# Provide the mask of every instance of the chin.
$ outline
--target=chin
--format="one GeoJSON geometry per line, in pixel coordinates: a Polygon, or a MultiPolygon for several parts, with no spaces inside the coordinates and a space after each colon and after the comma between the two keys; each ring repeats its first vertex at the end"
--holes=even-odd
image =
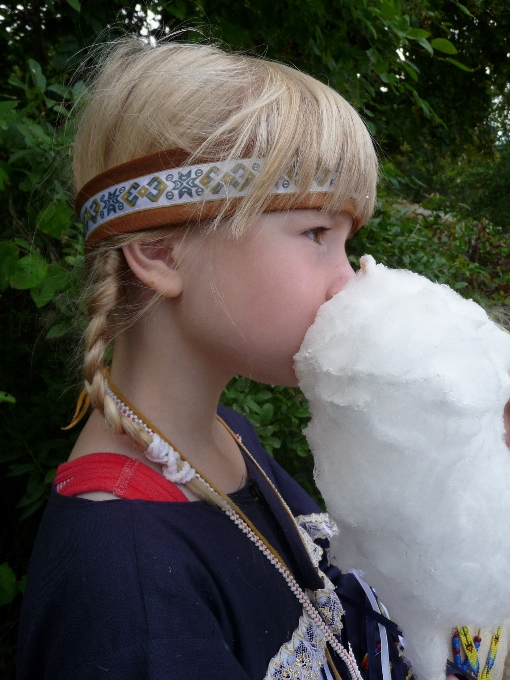
{"type": "Polygon", "coordinates": [[[293,365],[289,366],[287,370],[284,366],[282,362],[278,368],[273,368],[272,370],[268,367],[261,370],[253,370],[241,373],[244,377],[255,381],[261,383],[269,385],[276,385],[286,387],[298,387],[298,382],[293,365]]]}

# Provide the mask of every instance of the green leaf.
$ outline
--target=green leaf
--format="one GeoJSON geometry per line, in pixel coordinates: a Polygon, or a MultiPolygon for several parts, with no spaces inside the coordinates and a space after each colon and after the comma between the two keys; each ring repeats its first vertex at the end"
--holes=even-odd
{"type": "Polygon", "coordinates": [[[47,82],[45,77],[42,72],[40,64],[36,61],[30,58],[28,61],[30,71],[35,85],[43,92],[45,91],[47,82]]]}
{"type": "Polygon", "coordinates": [[[70,328],[68,324],[64,323],[58,323],[50,328],[46,335],[46,339],[54,339],[62,337],[70,328]]]}
{"type": "Polygon", "coordinates": [[[418,75],[414,69],[409,66],[404,62],[401,65],[411,78],[412,78],[416,83],[419,79],[418,75]]]}
{"type": "Polygon", "coordinates": [[[18,258],[18,250],[14,244],[10,242],[2,242],[0,245],[0,291],[4,291],[10,286],[10,279],[14,272],[18,258]]]}
{"type": "Polygon", "coordinates": [[[166,7],[167,11],[182,21],[182,20],[186,19],[187,13],[188,12],[186,0],[172,0],[172,2],[167,4],[166,7]]]}
{"type": "Polygon", "coordinates": [[[468,16],[472,18],[474,18],[474,15],[463,5],[460,3],[458,2],[456,3],[459,8],[463,12],[468,16]]]}
{"type": "Polygon", "coordinates": [[[52,144],[52,138],[48,135],[45,132],[41,125],[32,122],[25,119],[26,122],[20,122],[16,123],[16,127],[23,136],[27,146],[32,147],[39,147],[39,142],[43,142],[46,147],[50,148],[52,144]]]}
{"type": "Polygon", "coordinates": [[[375,136],[376,134],[376,126],[371,121],[365,120],[365,124],[371,135],[375,136]]]}
{"type": "Polygon", "coordinates": [[[410,28],[406,33],[406,37],[413,39],[423,39],[427,38],[430,34],[430,32],[423,29],[415,28],[410,28]]]}
{"type": "Polygon", "coordinates": [[[16,101],[11,101],[0,101],[0,117],[11,112],[18,104],[20,102],[16,101]]]}
{"type": "Polygon", "coordinates": [[[272,448],[277,448],[277,449],[281,447],[281,441],[279,438],[275,437],[269,437],[266,441],[267,444],[272,448]]]}
{"type": "Polygon", "coordinates": [[[0,402],[16,403],[16,398],[4,391],[0,391],[0,402]]]}
{"type": "Polygon", "coordinates": [[[274,412],[274,406],[270,403],[265,403],[262,407],[260,414],[260,425],[266,425],[273,418],[274,412]]]}
{"type": "Polygon", "coordinates": [[[254,412],[254,413],[258,414],[262,411],[261,410],[260,406],[249,396],[247,396],[244,401],[245,405],[249,410],[254,412]]]}
{"type": "MultiPolygon", "coordinates": [[[[21,508],[29,506],[38,501],[46,492],[44,485],[38,484],[25,494],[20,501],[16,504],[16,508],[21,508]]],[[[30,488],[30,485],[27,487],[30,488]]]]}
{"type": "Polygon", "coordinates": [[[38,308],[42,307],[50,302],[58,291],[68,288],[71,281],[71,276],[70,272],[59,265],[56,264],[48,266],[46,275],[40,284],[32,288],[30,292],[33,300],[38,308]]]}
{"type": "Polygon", "coordinates": [[[453,44],[448,40],[444,38],[436,38],[431,41],[431,47],[441,52],[448,54],[456,54],[457,50],[453,44]]]}
{"type": "Polygon", "coordinates": [[[44,484],[48,484],[52,482],[56,474],[57,468],[53,468],[47,472],[44,478],[44,484]]]}
{"type": "Polygon", "coordinates": [[[447,57],[446,60],[447,61],[451,63],[458,68],[464,71],[468,72],[472,72],[472,69],[465,65],[451,58],[447,57]]]}
{"type": "Polygon", "coordinates": [[[8,476],[18,476],[32,472],[34,467],[34,463],[27,463],[25,464],[21,464],[11,465],[9,471],[8,476]]]}
{"type": "Polygon", "coordinates": [[[417,39],[418,44],[419,44],[423,47],[432,55],[433,55],[433,50],[431,45],[426,39],[420,38],[421,39],[417,39]]]}
{"type": "Polygon", "coordinates": [[[36,219],[36,225],[38,229],[47,234],[56,238],[60,238],[74,215],[74,211],[64,202],[58,202],[54,201],[42,209],[39,213],[36,219]]]}
{"type": "Polygon", "coordinates": [[[380,12],[382,17],[386,19],[393,19],[398,17],[398,11],[394,4],[394,2],[390,0],[390,1],[386,0],[382,4],[380,12]]]}
{"type": "Polygon", "coordinates": [[[47,264],[43,257],[38,253],[34,252],[19,259],[16,263],[13,273],[10,278],[10,284],[13,288],[22,290],[32,288],[41,283],[47,272],[47,264]]]}
{"type": "Polygon", "coordinates": [[[61,97],[66,98],[72,98],[72,95],[68,89],[64,86],[60,84],[56,83],[57,84],[52,84],[47,87],[47,90],[54,92],[60,95],[61,97]]]}
{"type": "Polygon", "coordinates": [[[13,571],[5,561],[4,563],[0,565],[0,605],[4,605],[9,603],[12,601],[19,591],[17,580],[13,571]]]}
{"type": "Polygon", "coordinates": [[[19,114],[18,112],[14,111],[19,102],[10,100],[12,101],[0,101],[0,129],[7,129],[10,122],[14,121],[19,114]]]}
{"type": "Polygon", "coordinates": [[[18,78],[13,76],[14,77],[9,78],[8,83],[16,87],[18,87],[26,91],[27,93],[27,87],[25,83],[23,82],[18,78]]]}
{"type": "Polygon", "coordinates": [[[80,0],[67,0],[68,4],[75,10],[78,12],[80,12],[81,8],[81,3],[78,1],[80,0]]]}
{"type": "Polygon", "coordinates": [[[29,254],[32,250],[32,247],[30,243],[29,243],[24,239],[17,237],[13,239],[13,243],[20,247],[20,248],[26,250],[29,254]]]}
{"type": "Polygon", "coordinates": [[[69,117],[70,116],[70,112],[64,107],[58,104],[53,106],[53,110],[58,113],[65,116],[65,117],[69,117]]]}

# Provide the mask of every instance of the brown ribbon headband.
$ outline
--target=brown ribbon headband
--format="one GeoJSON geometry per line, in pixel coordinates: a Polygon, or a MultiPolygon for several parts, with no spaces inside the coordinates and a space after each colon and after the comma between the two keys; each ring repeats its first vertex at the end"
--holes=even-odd
{"type": "MultiPolygon", "coordinates": [[[[76,211],[84,224],[87,247],[116,235],[160,227],[181,225],[193,221],[215,218],[222,213],[231,215],[246,195],[255,178],[263,171],[264,159],[248,159],[214,162],[196,159],[192,165],[188,165],[189,155],[186,151],[177,148],[157,152],[143,157],[137,158],[104,171],[87,182],[77,196],[75,203],[76,211]]],[[[320,185],[315,180],[305,198],[289,207],[289,196],[296,192],[296,187],[288,177],[281,177],[273,188],[265,212],[304,209],[322,209],[335,179],[333,174],[326,182],[320,185]]],[[[353,215],[354,209],[350,205],[343,209],[354,216],[353,233],[360,227],[360,220],[353,215]]]]}

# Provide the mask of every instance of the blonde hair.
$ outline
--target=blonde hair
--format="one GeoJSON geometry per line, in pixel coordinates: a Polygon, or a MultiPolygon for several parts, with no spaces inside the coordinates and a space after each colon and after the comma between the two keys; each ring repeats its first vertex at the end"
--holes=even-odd
{"type": "MultiPolygon", "coordinates": [[[[336,180],[323,209],[336,214],[348,206],[363,224],[368,220],[374,207],[377,178],[377,159],[369,133],[356,111],[336,92],[326,85],[291,67],[241,54],[228,53],[214,46],[165,41],[153,46],[134,37],[112,43],[104,52],[95,77],[89,85],[86,105],[79,119],[74,149],[74,185],[77,192],[93,177],[113,166],[160,150],[179,147],[190,154],[190,165],[194,158],[218,161],[251,157],[265,159],[264,169],[228,221],[228,228],[233,237],[241,237],[263,211],[270,198],[270,191],[280,176],[287,173],[297,185],[299,191],[287,197],[289,210],[305,197],[313,181],[323,182],[337,170],[336,180]]],[[[103,411],[108,424],[117,431],[125,432],[144,447],[151,441],[147,434],[120,413],[105,391],[103,372],[105,352],[114,336],[114,317],[120,306],[126,265],[121,246],[135,240],[155,240],[168,232],[166,228],[111,238],[94,247],[89,255],[88,306],[90,321],[86,336],[85,379],[92,405],[103,411]]],[[[221,216],[206,226],[210,229],[222,228],[221,216]]]]}

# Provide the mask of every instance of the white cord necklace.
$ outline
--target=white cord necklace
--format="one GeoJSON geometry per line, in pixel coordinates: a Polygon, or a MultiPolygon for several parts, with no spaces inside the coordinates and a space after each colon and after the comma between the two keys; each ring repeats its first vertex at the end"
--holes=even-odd
{"type": "MultiPolygon", "coordinates": [[[[348,650],[339,642],[308,597],[298,584],[289,570],[273,553],[234,509],[223,500],[209,482],[190,466],[187,461],[183,461],[179,453],[155,432],[117,396],[106,381],[105,388],[121,413],[144,428],[153,439],[152,443],[144,453],[150,460],[163,464],[163,473],[169,481],[182,484],[192,479],[196,478],[223,501],[220,506],[222,510],[254,544],[282,575],[290,589],[307,613],[310,618],[322,631],[330,645],[346,665],[353,680],[363,680],[350,644],[348,650]],[[177,473],[176,462],[180,458],[184,465],[181,470],[177,473]],[[165,468],[169,469],[165,475],[165,468]]],[[[290,512],[285,502],[268,477],[263,474],[286,509],[290,512]]]]}

